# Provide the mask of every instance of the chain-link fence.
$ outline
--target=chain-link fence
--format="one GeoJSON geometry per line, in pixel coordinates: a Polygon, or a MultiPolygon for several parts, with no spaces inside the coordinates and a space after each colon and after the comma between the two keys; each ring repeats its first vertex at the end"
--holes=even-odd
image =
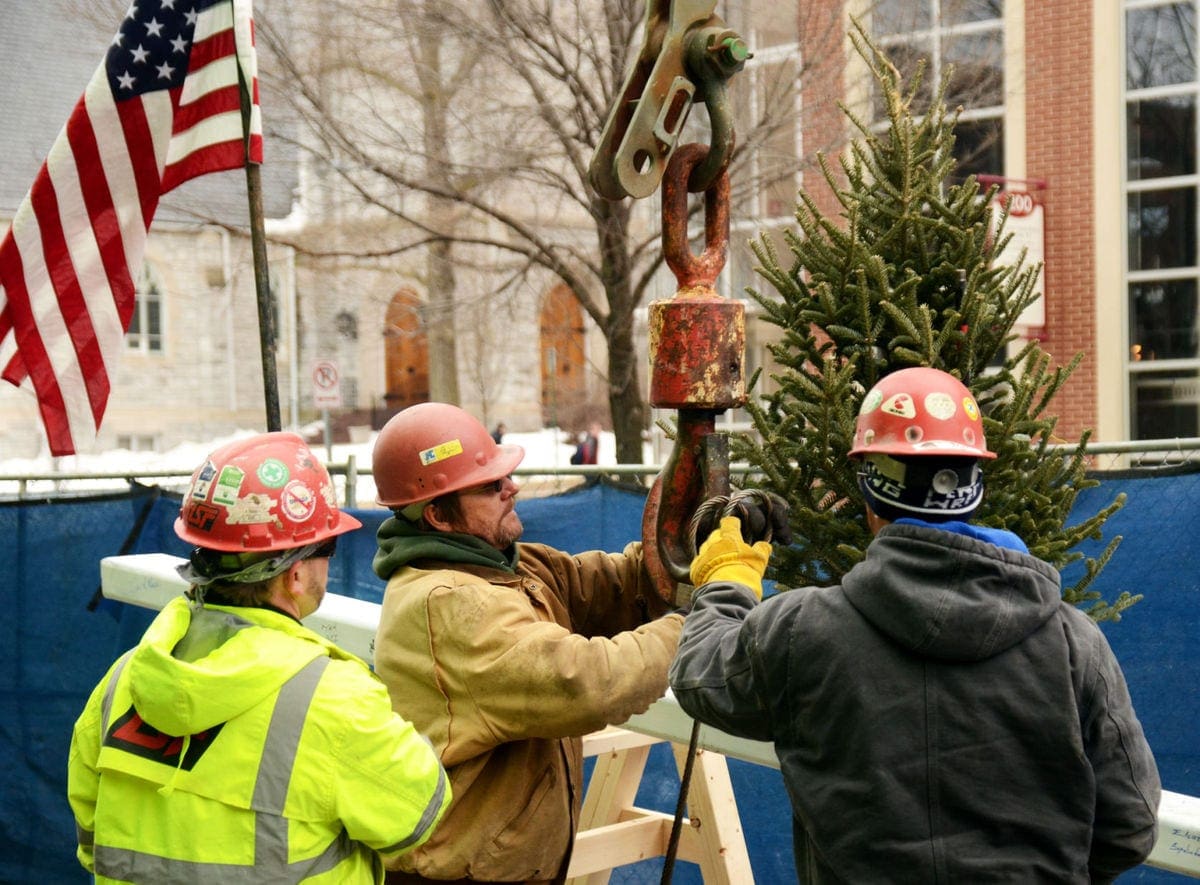
{"type": "MultiPolygon", "coordinates": [[[[1178,469],[1182,472],[1192,469],[1200,469],[1200,438],[1181,439],[1088,444],[1087,450],[1090,461],[1090,471],[1100,474],[1131,471],[1135,473],[1153,473],[1168,469],[1178,469]]],[[[1073,451],[1074,445],[1063,445],[1054,448],[1066,451],[1073,451]]]]}

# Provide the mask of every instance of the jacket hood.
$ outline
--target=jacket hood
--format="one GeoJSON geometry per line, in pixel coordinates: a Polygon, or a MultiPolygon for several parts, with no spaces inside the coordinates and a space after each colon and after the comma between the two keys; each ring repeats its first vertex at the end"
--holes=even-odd
{"type": "Polygon", "coordinates": [[[846,573],[841,586],[852,605],[876,628],[902,646],[921,656],[950,661],[979,661],[1001,653],[1034,632],[1062,605],[1060,576],[1052,566],[1026,553],[1000,547],[966,535],[923,526],[893,524],[883,528],[868,548],[865,560],[846,573]]]}
{"type": "Polygon", "coordinates": [[[140,715],[151,726],[167,734],[179,736],[199,733],[239,715],[277,690],[280,685],[319,655],[349,657],[323,638],[284,615],[262,609],[197,605],[179,596],[166,605],[152,623],[127,664],[132,700],[140,715]],[[309,641],[299,647],[311,649],[309,656],[298,650],[298,639],[309,641]]]}
{"type": "Polygon", "coordinates": [[[503,551],[472,535],[434,531],[424,531],[410,521],[392,516],[383,521],[376,534],[378,548],[372,562],[373,572],[385,582],[401,567],[419,560],[429,560],[487,567],[514,573],[519,559],[518,544],[503,551]]]}

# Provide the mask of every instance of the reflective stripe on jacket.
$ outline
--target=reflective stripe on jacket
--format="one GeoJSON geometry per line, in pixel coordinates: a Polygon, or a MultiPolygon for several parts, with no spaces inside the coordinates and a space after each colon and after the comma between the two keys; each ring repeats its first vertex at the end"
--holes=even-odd
{"type": "Polygon", "coordinates": [[[91,696],[75,727],[68,770],[69,796],[78,823],[80,861],[102,882],[176,883],[382,883],[381,855],[395,855],[424,842],[450,801],[447,778],[427,741],[392,711],[385,689],[363,662],[282,614],[260,609],[192,606],[182,598],[172,601],[155,620],[138,647],[116,662],[91,696]]]}

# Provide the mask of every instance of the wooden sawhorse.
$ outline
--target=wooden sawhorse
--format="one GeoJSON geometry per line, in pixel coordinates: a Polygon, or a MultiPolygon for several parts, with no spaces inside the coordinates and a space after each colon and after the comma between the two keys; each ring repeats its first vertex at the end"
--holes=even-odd
{"type": "MultiPolygon", "coordinates": [[[[597,757],[584,801],[579,828],[568,874],[570,885],[606,885],[613,868],[666,854],[674,815],[640,808],[633,805],[651,746],[664,740],[613,727],[584,738],[584,755],[597,757]]],[[[683,822],[676,859],[698,863],[705,883],[728,883],[734,885],[753,883],[753,875],[724,755],[699,748],[693,768],[687,806],[688,816],[683,822]]],[[[682,776],[688,749],[687,745],[671,743],[678,769],[682,776]]]]}

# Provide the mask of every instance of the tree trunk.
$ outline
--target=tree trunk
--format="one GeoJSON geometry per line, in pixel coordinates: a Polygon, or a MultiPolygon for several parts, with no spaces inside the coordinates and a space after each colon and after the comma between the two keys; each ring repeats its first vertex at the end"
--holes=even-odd
{"type": "Polygon", "coordinates": [[[646,405],[642,396],[637,354],[630,317],[626,322],[612,321],[606,330],[609,358],[609,402],[613,421],[617,460],[620,464],[640,464],[643,460],[643,432],[646,428],[647,413],[646,405]]]}
{"type": "Polygon", "coordinates": [[[460,404],[457,350],[455,339],[455,292],[456,278],[452,261],[452,244],[444,240],[429,244],[427,258],[427,303],[424,311],[428,330],[430,395],[432,401],[460,404]]]}
{"type": "Polygon", "coordinates": [[[625,202],[610,202],[594,197],[591,209],[596,220],[601,256],[601,276],[608,302],[608,312],[602,323],[608,350],[608,397],[616,444],[617,462],[624,464],[640,464],[643,460],[643,432],[646,428],[647,413],[642,394],[637,350],[633,332],[633,318],[636,295],[631,281],[633,264],[629,251],[630,242],[629,231],[630,208],[625,202]]]}
{"type": "MultiPolygon", "coordinates": [[[[430,243],[426,252],[427,298],[424,313],[429,346],[430,397],[435,402],[460,403],[458,364],[455,339],[455,294],[456,278],[452,256],[455,207],[450,201],[431,194],[428,198],[430,227],[446,236],[430,243]]],[[[421,57],[418,72],[421,85],[425,174],[429,183],[444,191],[452,190],[450,167],[447,116],[448,110],[441,51],[441,40],[425,39],[418,44],[421,57]]]]}

